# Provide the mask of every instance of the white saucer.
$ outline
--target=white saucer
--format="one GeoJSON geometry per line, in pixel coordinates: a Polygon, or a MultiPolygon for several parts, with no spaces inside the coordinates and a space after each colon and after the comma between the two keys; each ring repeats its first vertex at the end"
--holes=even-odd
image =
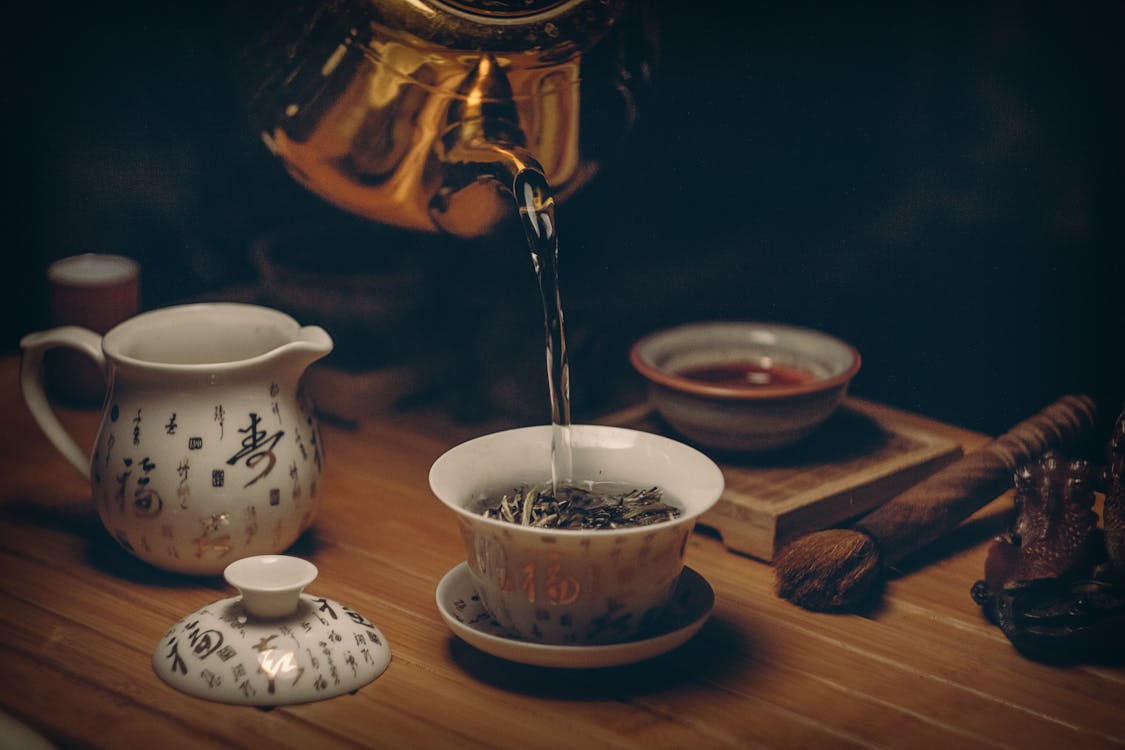
{"type": "Polygon", "coordinates": [[[507,634],[484,610],[475,591],[467,564],[463,562],[447,572],[436,588],[436,602],[442,617],[455,634],[478,649],[504,659],[529,665],[564,668],[593,668],[630,664],[663,654],[683,644],[698,632],[710,615],[714,604],[714,593],[709,583],[697,572],[685,565],[673,596],[672,603],[651,632],[646,637],[617,644],[589,646],[565,645],[550,645],[526,641],[507,634]]]}

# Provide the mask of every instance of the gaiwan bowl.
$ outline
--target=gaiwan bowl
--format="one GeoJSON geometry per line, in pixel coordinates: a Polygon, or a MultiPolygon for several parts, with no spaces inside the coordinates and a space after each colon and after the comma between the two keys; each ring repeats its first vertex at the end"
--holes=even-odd
{"type": "Polygon", "coordinates": [[[831,416],[845,396],[849,384],[861,367],[861,357],[854,347],[826,333],[802,327],[774,323],[719,321],[686,324],[652,333],[636,342],[629,353],[632,365],[648,381],[650,403],[678,434],[697,445],[729,452],[767,451],[788,447],[809,435],[831,416]]]}
{"type": "Polygon", "coordinates": [[[719,466],[697,449],[661,435],[630,429],[576,424],[569,428],[574,483],[607,482],[639,488],[660,487],[664,501],[680,509],[677,517],[642,526],[584,529],[541,528],[483,516],[480,502],[526,484],[550,485],[553,428],[549,425],[520,428],[486,435],[456,446],[438,458],[428,475],[432,491],[455,515],[464,543],[467,565],[484,610],[515,637],[535,643],[585,645],[617,643],[642,635],[669,603],[684,565],[687,542],[698,518],[715,504],[725,486],[719,466]]]}

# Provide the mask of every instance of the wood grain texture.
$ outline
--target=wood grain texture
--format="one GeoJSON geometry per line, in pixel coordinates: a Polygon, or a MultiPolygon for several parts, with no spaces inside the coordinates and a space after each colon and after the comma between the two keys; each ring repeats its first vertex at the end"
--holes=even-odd
{"type": "MultiPolygon", "coordinates": [[[[450,634],[437,614],[433,590],[443,574],[463,558],[454,520],[427,489],[428,466],[444,450],[473,431],[428,415],[398,414],[363,421],[354,429],[324,425],[327,466],[321,516],[291,552],[315,561],[321,574],[308,590],[349,605],[379,625],[394,653],[387,672],[357,693],[318,703],[264,710],[211,703],[179,694],[156,677],[149,661],[162,635],[182,615],[232,593],[222,580],[168,575],[138,562],[117,547],[96,519],[85,483],[39,434],[19,399],[13,358],[0,359],[0,464],[5,479],[0,494],[0,708],[62,747],[258,748],[361,747],[625,748],[866,747],[1125,747],[1125,669],[1118,667],[1048,667],[1023,659],[981,615],[967,592],[983,571],[986,542],[1005,520],[1010,497],[1001,497],[891,579],[882,608],[866,616],[813,614],[774,597],[772,571],[766,564],[729,550],[708,532],[691,537],[687,562],[710,581],[717,595],[716,612],[696,638],[670,654],[640,664],[599,670],[550,670],[509,663],[479,652],[450,634]]],[[[909,415],[897,416],[972,448],[985,438],[909,415]]],[[[90,444],[97,414],[71,410],[62,417],[90,444]]]]}
{"type": "MultiPolygon", "coordinates": [[[[872,510],[961,456],[961,445],[942,429],[931,429],[894,410],[851,397],[816,433],[792,448],[770,453],[743,455],[716,455],[727,485],[720,500],[700,521],[717,532],[728,548],[768,562],[789,542],[807,533],[835,526],[872,510]]],[[[606,422],[676,436],[649,408],[638,408],[607,416],[606,422]]]]}

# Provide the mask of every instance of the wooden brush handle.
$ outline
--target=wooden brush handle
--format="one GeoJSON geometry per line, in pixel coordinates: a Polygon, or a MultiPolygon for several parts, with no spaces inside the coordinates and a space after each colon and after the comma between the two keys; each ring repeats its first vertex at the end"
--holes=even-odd
{"type": "Polygon", "coordinates": [[[1085,396],[1065,396],[974,452],[945,467],[861,519],[852,527],[867,534],[877,543],[884,565],[893,565],[911,553],[924,547],[1012,486],[1013,474],[1018,467],[1053,449],[1061,449],[1089,432],[1094,426],[1096,408],[1093,400],[1085,396]]]}

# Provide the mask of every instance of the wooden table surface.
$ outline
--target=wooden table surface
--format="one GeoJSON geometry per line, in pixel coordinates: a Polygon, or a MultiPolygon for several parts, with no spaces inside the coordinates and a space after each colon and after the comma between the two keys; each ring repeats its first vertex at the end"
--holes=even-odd
{"type": "MultiPolygon", "coordinates": [[[[640,664],[591,670],[551,670],[507,662],[476,650],[451,634],[435,609],[434,586],[463,557],[454,519],[429,492],[426,473],[435,457],[466,435],[408,415],[369,419],[355,428],[322,424],[328,460],[320,519],[291,552],[315,561],[321,575],[308,590],[349,605],[377,623],[394,654],[386,673],[356,693],[316,703],[265,710],[207,702],[175,691],[154,675],[150,657],[169,626],[199,607],[233,594],[220,578],[194,579],[156,571],[121,551],[99,524],[84,481],[40,434],[18,395],[15,357],[0,358],[0,468],[0,709],[61,747],[161,747],[285,748],[406,747],[588,748],[609,747],[943,747],[1084,748],[1125,746],[1125,668],[1049,667],[1024,659],[981,615],[968,590],[982,572],[987,540],[1001,528],[1011,498],[1002,496],[889,584],[881,609],[866,616],[812,614],[775,597],[770,566],[730,551],[703,530],[692,536],[686,561],[710,581],[717,595],[713,615],[696,637],[675,651],[640,664]]],[[[98,418],[95,412],[67,410],[62,419],[91,445],[98,418]]],[[[972,448],[984,437],[926,421],[972,448]]]]}

